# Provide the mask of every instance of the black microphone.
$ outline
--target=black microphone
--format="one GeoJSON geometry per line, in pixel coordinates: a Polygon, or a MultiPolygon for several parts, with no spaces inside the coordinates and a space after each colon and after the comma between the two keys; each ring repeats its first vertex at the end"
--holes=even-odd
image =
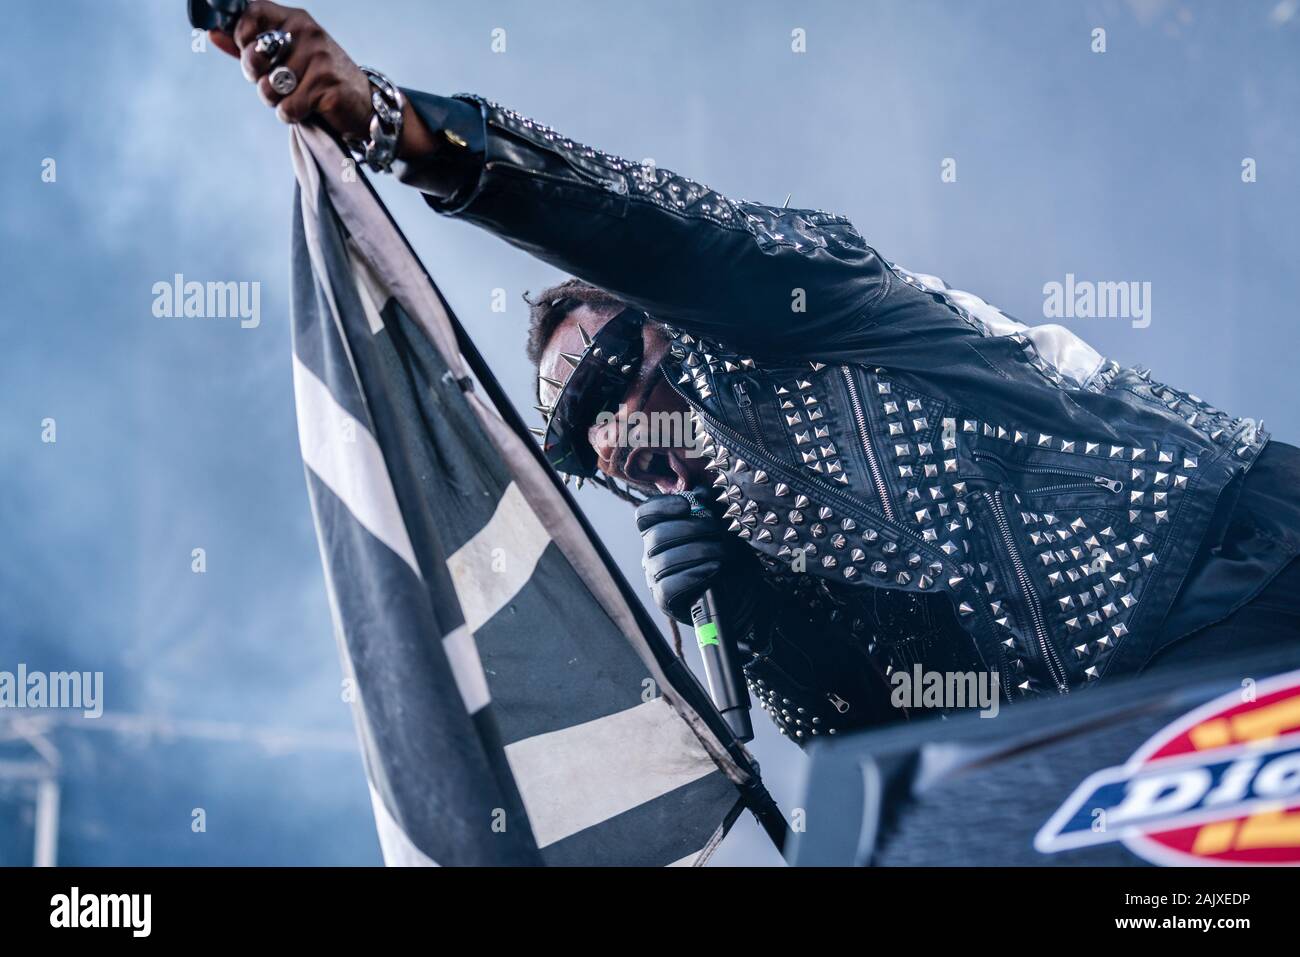
{"type": "MultiPolygon", "coordinates": [[[[750,718],[750,699],[737,662],[737,651],[734,641],[725,628],[719,614],[717,599],[710,588],[692,606],[691,615],[704,667],[708,688],[712,702],[737,740],[743,743],[752,740],[754,735],[750,718]]],[[[692,516],[711,517],[709,510],[698,498],[694,490],[678,493],[690,503],[692,516]]]]}
{"type": "Polygon", "coordinates": [[[192,26],[201,29],[216,29],[231,35],[235,25],[247,6],[247,0],[187,0],[187,11],[192,26]]]}

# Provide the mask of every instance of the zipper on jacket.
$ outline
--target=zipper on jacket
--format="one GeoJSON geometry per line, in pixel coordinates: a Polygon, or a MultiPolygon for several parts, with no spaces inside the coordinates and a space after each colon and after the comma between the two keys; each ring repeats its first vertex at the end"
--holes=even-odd
{"type": "Polygon", "coordinates": [[[738,381],[733,384],[735,395],[753,439],[764,452],[769,451],[762,433],[752,399],[749,395],[743,382],[738,381]]]}
{"type": "MultiPolygon", "coordinates": [[[[807,470],[795,470],[785,465],[770,452],[765,455],[767,469],[774,477],[778,477],[793,489],[803,488],[826,498],[830,504],[838,503],[845,513],[863,521],[881,524],[880,517],[865,510],[863,504],[834,484],[807,470]]],[[[756,458],[755,452],[761,452],[754,447],[746,448],[749,444],[746,438],[694,403],[665,371],[663,380],[695,410],[697,417],[713,431],[724,437],[727,445],[746,453],[746,457],[753,462],[756,458]]],[[[952,569],[959,567],[952,559],[925,543],[910,529],[893,520],[886,520],[884,524],[914,549],[952,569]]]]}
{"type": "MultiPolygon", "coordinates": [[[[838,504],[846,514],[864,522],[881,524],[880,517],[866,510],[862,502],[849,495],[833,484],[807,471],[788,468],[770,452],[766,456],[766,467],[774,478],[779,478],[793,489],[802,489],[824,497],[832,504],[838,504]]],[[[754,448],[746,448],[746,439],[693,402],[668,373],[663,369],[664,380],[696,413],[700,420],[714,432],[723,437],[733,450],[744,452],[751,462],[757,460],[754,448]]],[[[909,529],[892,520],[883,522],[913,549],[953,572],[960,571],[960,565],[949,556],[923,542],[909,529]]],[[[993,628],[982,592],[976,591],[976,613],[986,630],[993,628]]],[[[888,506],[888,498],[882,498],[882,503],[888,506]]],[[[1010,691],[1004,687],[1010,701],[1010,691]]],[[[895,514],[890,506],[890,515],[895,514]]]]}
{"type": "Polygon", "coordinates": [[[1070,477],[1076,477],[1082,481],[1065,483],[1026,490],[1022,490],[1020,494],[1035,495],[1047,492],[1054,492],[1103,488],[1114,494],[1121,494],[1125,488],[1123,482],[1108,477],[1070,468],[1053,466],[1045,467],[1012,464],[993,454],[981,451],[974,451],[971,456],[975,461],[988,460],[996,463],[1006,470],[1029,474],[1070,477]]]}
{"type": "Polygon", "coordinates": [[[884,513],[891,522],[897,522],[896,514],[887,483],[872,441],[864,408],[862,404],[857,384],[850,367],[843,365],[839,367],[845,381],[860,442],[866,456],[872,481],[876,489],[884,513]]]}
{"type": "Polygon", "coordinates": [[[1069,692],[1063,668],[1050,641],[1037,592],[1013,537],[1000,491],[983,494],[989,504],[1020,585],[1032,622],[1042,656],[1059,691],[1064,694],[1069,692]]]}

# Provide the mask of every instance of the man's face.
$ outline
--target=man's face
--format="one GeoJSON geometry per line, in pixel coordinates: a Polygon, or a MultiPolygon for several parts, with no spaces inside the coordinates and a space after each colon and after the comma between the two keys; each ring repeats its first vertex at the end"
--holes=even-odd
{"type": "MultiPolygon", "coordinates": [[[[587,436],[598,456],[598,468],[606,475],[628,483],[647,494],[678,492],[692,488],[705,478],[704,459],[693,449],[687,404],[669,384],[657,367],[669,348],[669,341],[655,324],[647,323],[643,328],[644,357],[616,415],[592,426],[587,436]]],[[[540,375],[563,383],[572,370],[560,353],[581,354],[585,349],[579,323],[590,337],[621,310],[617,307],[592,307],[584,304],[575,309],[556,327],[541,357],[540,375]]],[[[560,390],[542,381],[540,394],[543,406],[552,407],[560,390]]]]}

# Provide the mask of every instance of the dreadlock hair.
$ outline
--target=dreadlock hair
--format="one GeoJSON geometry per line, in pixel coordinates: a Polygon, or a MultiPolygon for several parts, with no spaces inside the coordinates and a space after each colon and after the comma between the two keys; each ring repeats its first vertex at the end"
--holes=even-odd
{"type": "Polygon", "coordinates": [[[535,367],[540,367],[542,353],[558,325],[575,309],[582,305],[622,309],[626,305],[611,293],[576,278],[571,278],[546,289],[534,296],[526,292],[523,297],[530,307],[530,318],[526,354],[535,367]]]}

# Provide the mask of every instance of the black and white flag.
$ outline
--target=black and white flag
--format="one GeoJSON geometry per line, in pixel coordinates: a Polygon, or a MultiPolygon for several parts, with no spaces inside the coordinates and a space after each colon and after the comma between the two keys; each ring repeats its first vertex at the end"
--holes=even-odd
{"type": "Polygon", "coordinates": [[[775,835],[781,825],[751,762],[728,734],[691,673],[674,657],[549,469],[420,263],[360,172],[345,177],[345,153],[326,132],[296,127],[291,145],[298,183],[293,255],[293,374],[301,448],[337,637],[350,689],[384,858],[388,864],[700,864],[711,853],[745,803],[775,835]]]}

